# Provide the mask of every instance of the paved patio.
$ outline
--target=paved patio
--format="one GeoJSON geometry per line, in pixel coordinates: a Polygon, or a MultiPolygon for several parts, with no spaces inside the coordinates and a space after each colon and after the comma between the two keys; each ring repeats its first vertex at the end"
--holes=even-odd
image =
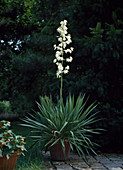
{"type": "Polygon", "coordinates": [[[123,154],[108,154],[106,153],[100,154],[97,156],[88,156],[88,162],[86,162],[83,160],[76,154],[71,153],[69,157],[69,160],[65,162],[58,162],[50,161],[50,157],[49,152],[45,155],[46,161],[47,170],[54,170],[52,169],[61,170],[123,170],[123,154]]]}

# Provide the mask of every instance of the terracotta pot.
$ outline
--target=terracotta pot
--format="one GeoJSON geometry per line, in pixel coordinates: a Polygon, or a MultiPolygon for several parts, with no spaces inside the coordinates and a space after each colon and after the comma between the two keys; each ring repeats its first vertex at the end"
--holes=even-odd
{"type": "Polygon", "coordinates": [[[21,154],[17,153],[13,153],[15,154],[11,154],[9,159],[7,160],[6,156],[0,157],[0,170],[14,170],[15,168],[18,156],[19,155],[21,154]]]}
{"type": "Polygon", "coordinates": [[[65,149],[65,156],[64,154],[61,142],[59,141],[54,145],[51,147],[50,146],[50,150],[51,160],[56,161],[63,161],[67,160],[69,156],[70,150],[71,149],[68,141],[66,140],[64,141],[65,149]]]}

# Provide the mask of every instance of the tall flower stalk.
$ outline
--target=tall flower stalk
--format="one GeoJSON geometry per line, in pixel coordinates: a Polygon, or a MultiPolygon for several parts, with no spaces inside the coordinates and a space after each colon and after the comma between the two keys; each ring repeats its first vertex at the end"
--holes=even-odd
{"type": "Polygon", "coordinates": [[[59,36],[57,36],[59,43],[57,46],[55,43],[54,47],[54,50],[56,50],[55,59],[53,61],[57,66],[58,69],[56,73],[57,78],[60,78],[61,79],[60,96],[60,102],[62,98],[63,79],[63,74],[68,74],[69,70],[69,68],[70,68],[68,64],[70,61],[71,63],[73,59],[70,55],[69,57],[65,57],[66,55],[68,56],[67,53],[70,53],[71,54],[73,50],[73,47],[71,47],[67,48],[67,44],[68,45],[72,42],[71,37],[70,33],[69,35],[67,31],[68,30],[67,25],[67,20],[63,20],[65,21],[61,21],[60,24],[61,25],[57,30],[57,31],[59,34],[59,36]]]}

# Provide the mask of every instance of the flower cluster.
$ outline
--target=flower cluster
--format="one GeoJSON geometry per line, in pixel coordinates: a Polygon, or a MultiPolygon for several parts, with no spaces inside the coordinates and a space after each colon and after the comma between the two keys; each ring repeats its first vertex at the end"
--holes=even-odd
{"type": "Polygon", "coordinates": [[[1,157],[5,155],[6,155],[8,159],[10,155],[11,154],[17,152],[17,153],[22,154],[23,154],[23,151],[26,150],[24,146],[25,142],[24,143],[24,138],[21,136],[16,135],[11,131],[13,130],[9,130],[10,122],[8,121],[3,121],[5,120],[1,121],[0,122],[0,157],[1,157]]]}
{"type": "Polygon", "coordinates": [[[67,20],[62,21],[60,22],[61,26],[57,29],[57,32],[61,35],[56,37],[58,37],[59,44],[57,47],[55,43],[54,47],[54,51],[55,49],[56,51],[55,57],[57,57],[52,61],[57,65],[58,69],[56,74],[58,78],[60,78],[62,73],[67,74],[69,71],[69,65],[68,65],[64,67],[63,65],[63,61],[70,62],[72,62],[73,58],[71,56],[68,58],[64,58],[63,55],[64,57],[64,53],[72,53],[73,49],[73,47],[68,48],[70,49],[66,48],[68,44],[69,45],[72,41],[71,39],[71,35],[69,33],[68,35],[67,29],[68,29],[66,25],[67,25],[67,20]]]}

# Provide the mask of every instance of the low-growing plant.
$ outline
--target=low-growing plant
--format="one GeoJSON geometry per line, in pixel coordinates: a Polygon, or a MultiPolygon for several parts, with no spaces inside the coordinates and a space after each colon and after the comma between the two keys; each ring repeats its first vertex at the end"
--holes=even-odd
{"type": "Polygon", "coordinates": [[[14,153],[18,153],[24,155],[23,151],[27,151],[26,150],[24,146],[25,142],[24,141],[24,137],[17,135],[11,130],[9,130],[10,124],[10,122],[8,121],[3,120],[1,121],[0,122],[0,157],[3,157],[5,154],[8,160],[9,159],[10,155],[14,153]]]}

